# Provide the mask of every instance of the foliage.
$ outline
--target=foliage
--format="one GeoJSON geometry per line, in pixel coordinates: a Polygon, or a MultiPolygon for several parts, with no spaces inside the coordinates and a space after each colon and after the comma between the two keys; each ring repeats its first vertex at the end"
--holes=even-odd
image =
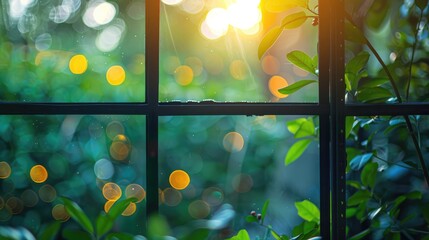
{"type": "MultiPolygon", "coordinates": [[[[428,129],[422,124],[428,117],[416,116],[388,117],[377,116],[373,117],[347,117],[345,136],[348,140],[347,155],[347,184],[348,188],[347,199],[347,209],[348,239],[400,239],[404,237],[408,239],[420,239],[429,234],[428,199],[429,176],[424,157],[428,150],[421,147],[427,137],[428,129]]],[[[392,50],[398,57],[389,62],[383,59],[362,28],[355,23],[353,17],[346,13],[345,30],[345,37],[351,50],[355,52],[345,65],[345,86],[348,103],[401,103],[405,101],[428,101],[429,90],[423,80],[429,76],[423,69],[427,69],[427,56],[429,48],[423,44],[424,36],[428,37],[428,20],[424,17],[429,12],[428,1],[416,1],[410,5],[405,1],[400,7],[392,10],[392,19],[401,14],[403,19],[395,22],[404,32],[397,32],[398,36],[392,43],[392,50]],[[371,58],[375,58],[381,68],[378,72],[368,70],[371,58]],[[367,45],[365,51],[360,45],[367,45]]],[[[316,74],[317,65],[305,53],[294,51],[287,55],[288,61],[311,74],[316,74]]],[[[297,161],[309,143],[309,139],[301,139],[290,148],[286,156],[285,165],[297,161]]],[[[259,56],[263,55],[275,42],[285,28],[284,23],[274,30],[275,34],[266,35],[259,48],[259,56]]],[[[300,119],[287,124],[289,130],[296,138],[314,135],[318,127],[308,124],[303,129],[311,128],[314,130],[305,130],[306,134],[297,136],[298,126],[306,120],[300,119]]],[[[315,219],[307,210],[315,207],[302,202],[294,204],[302,209],[297,213],[307,221],[315,219]]],[[[312,82],[308,80],[302,80],[281,90],[282,93],[291,94],[312,82]]],[[[372,22],[367,22],[369,27],[381,26],[380,22],[376,23],[374,17],[372,22]]],[[[305,5],[295,4],[295,8],[309,8],[305,5]]],[[[295,21],[301,23],[292,26],[297,27],[303,23],[295,16],[295,21]]],[[[291,19],[294,15],[288,15],[284,19],[291,19]]],[[[381,17],[376,21],[384,21],[381,17]]],[[[388,17],[385,13],[382,17],[388,17]]],[[[304,225],[299,229],[305,229],[304,225]]]]}

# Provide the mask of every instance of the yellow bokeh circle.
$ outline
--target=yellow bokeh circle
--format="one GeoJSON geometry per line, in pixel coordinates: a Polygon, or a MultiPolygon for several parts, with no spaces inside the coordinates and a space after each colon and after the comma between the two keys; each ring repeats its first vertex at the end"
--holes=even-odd
{"type": "Polygon", "coordinates": [[[75,55],[70,59],[69,63],[69,67],[70,71],[74,74],[82,74],[87,70],[88,66],[88,62],[85,56],[80,54],[76,55],[75,55]]]}
{"type": "Polygon", "coordinates": [[[36,165],[32,167],[30,171],[30,176],[33,182],[34,181],[36,183],[42,183],[46,181],[48,177],[48,173],[45,167],[41,165],[36,165]]]}
{"type": "Polygon", "coordinates": [[[286,79],[280,76],[277,75],[272,77],[271,78],[269,81],[269,89],[272,95],[273,95],[278,98],[285,98],[289,95],[280,93],[279,90],[288,86],[289,85],[286,79]]]}
{"type": "Polygon", "coordinates": [[[174,189],[181,190],[185,189],[189,184],[190,183],[190,179],[189,174],[182,170],[175,170],[170,174],[169,179],[170,184],[174,189]]]}
{"type": "Polygon", "coordinates": [[[119,186],[115,183],[109,182],[104,185],[102,191],[103,195],[107,200],[114,201],[118,200],[121,196],[122,195],[122,191],[119,186]]]}
{"type": "Polygon", "coordinates": [[[2,161],[1,163],[0,161],[0,179],[5,179],[9,177],[11,173],[11,169],[10,165],[6,162],[2,161]]]}
{"type": "Polygon", "coordinates": [[[70,217],[70,216],[66,210],[64,205],[62,204],[58,204],[54,206],[51,212],[53,217],[55,220],[64,222],[68,220],[70,217]]]}
{"type": "Polygon", "coordinates": [[[146,194],[145,190],[138,184],[130,184],[126,187],[125,192],[126,199],[127,198],[131,198],[133,197],[137,199],[136,203],[138,203],[142,201],[145,198],[146,194]]]}
{"type": "Polygon", "coordinates": [[[127,208],[123,211],[121,215],[124,216],[129,216],[133,215],[136,211],[137,208],[135,203],[130,203],[127,208]]]}
{"type": "Polygon", "coordinates": [[[182,66],[177,67],[175,71],[174,72],[175,79],[177,83],[183,86],[187,86],[188,85],[193,81],[194,75],[192,68],[186,65],[182,65],[182,66]]]}
{"type": "Polygon", "coordinates": [[[116,65],[111,67],[107,70],[106,77],[108,83],[114,86],[116,86],[120,85],[125,81],[126,75],[125,71],[122,66],[116,65]]]}

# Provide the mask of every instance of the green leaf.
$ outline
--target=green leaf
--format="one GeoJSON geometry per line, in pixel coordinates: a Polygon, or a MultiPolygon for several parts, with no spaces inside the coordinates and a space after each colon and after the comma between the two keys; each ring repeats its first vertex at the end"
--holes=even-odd
{"type": "Polygon", "coordinates": [[[393,97],[392,93],[388,90],[384,88],[380,87],[377,87],[373,88],[366,88],[358,91],[357,94],[357,100],[363,103],[382,103],[387,101],[388,99],[393,97]]]}
{"type": "Polygon", "coordinates": [[[262,222],[263,222],[267,212],[269,204],[269,200],[266,200],[264,203],[263,207],[261,211],[261,218],[262,222]]]}
{"type": "Polygon", "coordinates": [[[149,217],[148,224],[148,235],[149,239],[156,237],[160,237],[169,235],[170,233],[170,228],[166,220],[163,216],[159,215],[151,215],[153,216],[149,217]]]}
{"type": "Polygon", "coordinates": [[[71,218],[75,220],[77,223],[81,225],[84,230],[91,234],[94,234],[94,229],[89,219],[82,209],[80,208],[78,204],[65,197],[61,198],[64,203],[65,207],[71,218]]]}
{"type": "Polygon", "coordinates": [[[366,44],[367,42],[367,41],[362,31],[355,26],[349,22],[346,22],[345,25],[345,40],[347,40],[353,42],[362,44],[366,44]]]}
{"type": "Polygon", "coordinates": [[[138,200],[135,198],[129,198],[127,199],[118,201],[114,203],[110,209],[107,214],[100,214],[97,219],[96,224],[96,228],[97,236],[100,237],[110,231],[114,224],[114,222],[117,218],[117,217],[121,215],[124,210],[128,207],[131,202],[135,202],[138,200]]]}
{"type": "Polygon", "coordinates": [[[250,237],[248,233],[245,229],[242,229],[237,233],[238,234],[232,237],[228,239],[230,240],[250,240],[250,237]]]}
{"type": "Polygon", "coordinates": [[[305,53],[301,51],[293,51],[287,54],[287,58],[291,63],[300,68],[306,71],[315,75],[316,75],[317,65],[314,65],[314,63],[312,59],[305,53]]]}
{"type": "Polygon", "coordinates": [[[111,233],[106,236],[106,240],[135,240],[134,235],[126,233],[111,233]]]}
{"type": "Polygon", "coordinates": [[[429,1],[427,0],[416,0],[415,2],[416,4],[421,10],[422,11],[425,9],[428,4],[429,1]]]}
{"type": "Polygon", "coordinates": [[[365,153],[367,154],[358,155],[353,158],[350,162],[350,166],[352,170],[358,171],[359,170],[363,167],[364,167],[367,162],[373,157],[373,153],[365,153]]]}
{"type": "Polygon", "coordinates": [[[185,236],[179,239],[182,240],[187,240],[204,239],[208,239],[208,237],[211,232],[209,229],[197,229],[193,231],[185,236]]]}
{"type": "Polygon", "coordinates": [[[37,239],[50,240],[56,239],[56,235],[57,235],[59,230],[61,226],[61,222],[57,221],[56,221],[47,225],[43,230],[38,233],[37,238],[37,239]]]}
{"type": "Polygon", "coordinates": [[[284,88],[279,89],[278,91],[283,94],[291,94],[310,84],[318,82],[315,80],[301,80],[299,81],[294,83],[284,88]]]}
{"type": "Polygon", "coordinates": [[[366,229],[363,231],[355,235],[348,239],[351,240],[359,240],[365,238],[371,231],[371,229],[367,228],[369,229],[366,229]]]}
{"type": "Polygon", "coordinates": [[[266,0],[265,3],[265,9],[270,12],[278,12],[276,13],[284,12],[297,7],[307,8],[307,0],[290,0],[286,1],[272,0],[266,0]]]}
{"type": "Polygon", "coordinates": [[[312,118],[310,116],[309,118],[308,118],[301,124],[299,128],[294,135],[295,138],[300,138],[309,136],[313,136],[315,133],[315,126],[312,118]]]}
{"type": "Polygon", "coordinates": [[[312,60],[313,62],[313,66],[316,66],[316,70],[317,68],[317,67],[319,64],[318,59],[319,61],[318,56],[319,55],[315,55],[312,60]]]}
{"type": "Polygon", "coordinates": [[[63,239],[70,240],[92,240],[92,236],[87,232],[81,231],[82,230],[69,229],[65,229],[62,231],[62,235],[63,239]]]}
{"type": "Polygon", "coordinates": [[[298,141],[292,145],[288,152],[285,158],[285,164],[286,166],[292,163],[300,157],[307,148],[312,141],[311,139],[305,139],[298,141]]]}
{"type": "Polygon", "coordinates": [[[371,163],[366,164],[362,171],[361,176],[361,180],[363,185],[372,188],[374,187],[377,173],[378,165],[377,163],[373,162],[371,163]]]}
{"type": "Polygon", "coordinates": [[[304,11],[300,11],[286,16],[282,21],[281,27],[284,29],[292,29],[297,28],[303,24],[307,19],[307,16],[305,12],[304,11]]]}
{"type": "Polygon", "coordinates": [[[261,59],[264,54],[268,51],[268,49],[272,47],[272,46],[276,41],[282,32],[282,28],[278,27],[274,27],[269,31],[267,33],[263,38],[260,43],[258,47],[258,58],[261,59]]]}
{"type": "Polygon", "coordinates": [[[345,71],[345,76],[347,82],[348,80],[349,88],[347,91],[357,90],[358,82],[360,79],[360,73],[363,68],[367,65],[370,55],[370,54],[364,51],[362,51],[353,58],[346,64],[345,71]]]}
{"type": "Polygon", "coordinates": [[[295,135],[296,133],[299,129],[303,123],[304,122],[308,121],[307,120],[306,118],[299,118],[297,119],[296,119],[292,121],[288,121],[287,123],[287,127],[289,132],[295,135]]]}
{"type": "Polygon", "coordinates": [[[418,200],[422,199],[422,192],[418,191],[413,191],[408,193],[407,192],[406,197],[409,199],[414,200],[418,200]]]}
{"type": "Polygon", "coordinates": [[[353,206],[358,205],[366,201],[371,197],[371,193],[367,190],[361,190],[359,191],[358,191],[348,198],[347,202],[347,206],[353,206]]]}
{"type": "Polygon", "coordinates": [[[357,89],[360,90],[367,88],[371,88],[378,87],[384,84],[389,82],[389,79],[385,78],[364,78],[359,81],[357,89]]]}
{"type": "Polygon", "coordinates": [[[319,209],[316,205],[311,202],[307,200],[305,200],[301,202],[295,202],[295,207],[297,208],[298,214],[301,218],[307,221],[312,222],[316,222],[316,223],[320,222],[320,213],[319,209]]]}
{"type": "Polygon", "coordinates": [[[256,216],[250,215],[249,215],[245,217],[246,222],[250,222],[249,223],[253,222],[257,222],[258,221],[256,216]]]}
{"type": "Polygon", "coordinates": [[[348,116],[350,117],[346,117],[346,121],[345,134],[345,138],[347,139],[351,132],[353,128],[354,120],[355,120],[354,117],[348,116]]]}

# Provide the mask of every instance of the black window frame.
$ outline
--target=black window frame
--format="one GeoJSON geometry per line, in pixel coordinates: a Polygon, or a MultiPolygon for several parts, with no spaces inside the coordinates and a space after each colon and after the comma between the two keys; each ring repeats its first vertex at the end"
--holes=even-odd
{"type": "Polygon", "coordinates": [[[145,40],[146,58],[151,60],[145,62],[146,66],[146,102],[138,103],[93,103],[89,102],[79,103],[40,103],[18,102],[0,102],[0,115],[55,115],[66,114],[84,115],[88,114],[95,115],[146,115],[146,183],[147,201],[146,208],[147,216],[158,211],[158,120],[159,116],[212,115],[314,115],[319,116],[320,158],[320,189],[321,235],[323,239],[346,239],[345,196],[345,170],[346,166],[345,137],[345,120],[346,116],[403,115],[429,115],[429,103],[371,104],[345,104],[344,63],[344,18],[343,14],[344,0],[319,1],[319,8],[320,23],[319,28],[319,103],[256,103],[238,102],[234,103],[216,102],[159,102],[159,38],[160,0],[146,0],[146,35],[145,40]]]}

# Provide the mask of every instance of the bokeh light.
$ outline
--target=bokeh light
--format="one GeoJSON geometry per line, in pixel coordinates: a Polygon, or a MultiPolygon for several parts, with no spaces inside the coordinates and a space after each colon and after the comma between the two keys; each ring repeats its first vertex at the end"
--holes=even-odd
{"type": "Polygon", "coordinates": [[[121,122],[117,121],[113,121],[109,123],[106,128],[106,134],[109,138],[109,139],[113,140],[116,136],[120,134],[124,134],[125,130],[124,131],[124,127],[121,122]]]}
{"type": "Polygon", "coordinates": [[[106,180],[111,179],[114,173],[114,167],[111,161],[103,158],[97,161],[94,166],[94,172],[97,178],[101,179],[102,180],[106,180]]]}
{"type": "Polygon", "coordinates": [[[266,74],[271,75],[275,75],[279,73],[280,69],[280,63],[278,59],[274,56],[270,55],[265,55],[267,56],[264,56],[261,62],[262,68],[262,69],[266,74]]]}
{"type": "Polygon", "coordinates": [[[185,59],[185,64],[191,67],[194,77],[196,77],[200,76],[203,70],[203,64],[200,58],[196,57],[189,57],[185,59]]]}
{"type": "Polygon", "coordinates": [[[251,1],[247,0],[248,1],[241,1],[243,0],[230,4],[227,9],[229,22],[233,26],[243,30],[250,29],[261,21],[262,17],[261,12],[259,8],[259,1],[254,1],[256,0],[251,1]]]}
{"type": "Polygon", "coordinates": [[[109,84],[116,86],[120,85],[125,81],[126,75],[125,71],[122,66],[116,65],[109,68],[106,74],[106,78],[109,84]]]}
{"type": "Polygon", "coordinates": [[[109,149],[111,157],[115,160],[120,161],[127,159],[127,158],[130,153],[131,149],[131,144],[126,136],[122,134],[118,134],[113,140],[109,149]]]}
{"type": "Polygon", "coordinates": [[[52,202],[56,199],[57,195],[57,193],[54,187],[48,184],[46,184],[39,189],[38,194],[39,192],[39,197],[43,202],[47,202],[48,203],[52,202]]]}
{"type": "Polygon", "coordinates": [[[204,0],[184,0],[181,5],[182,9],[186,12],[192,14],[197,14],[201,12],[204,8],[205,4],[204,0]]]}
{"type": "Polygon", "coordinates": [[[184,0],[162,0],[163,3],[169,5],[175,5],[179,4],[184,0]]]}
{"type": "Polygon", "coordinates": [[[116,9],[114,5],[108,2],[102,2],[96,6],[93,10],[93,18],[96,23],[100,25],[104,25],[112,21],[115,16],[116,12],[116,9]]]}
{"type": "Polygon", "coordinates": [[[242,193],[249,192],[253,186],[253,180],[251,176],[247,174],[239,174],[235,176],[234,177],[232,181],[232,186],[235,191],[239,193],[242,193]]]}
{"type": "Polygon", "coordinates": [[[244,145],[244,139],[240,133],[236,132],[230,132],[226,134],[223,139],[223,145],[226,151],[231,152],[237,152],[241,151],[244,145]]]}
{"type": "Polygon", "coordinates": [[[10,165],[6,162],[2,161],[1,163],[0,161],[0,179],[5,179],[9,177],[11,173],[11,169],[10,165]]]}
{"type": "Polygon", "coordinates": [[[110,209],[116,201],[117,200],[108,200],[104,205],[104,210],[107,214],[108,213],[110,209]]]}
{"type": "Polygon", "coordinates": [[[210,187],[206,189],[205,189],[202,194],[202,199],[206,202],[211,206],[216,206],[220,205],[223,201],[224,199],[224,195],[223,191],[219,188],[215,187],[210,187]]]}
{"type": "Polygon", "coordinates": [[[129,216],[133,215],[136,211],[137,207],[135,203],[131,202],[128,206],[121,214],[123,216],[129,216]]]}
{"type": "Polygon", "coordinates": [[[248,75],[249,71],[246,63],[242,60],[241,60],[235,59],[237,60],[232,61],[230,65],[230,73],[233,78],[237,80],[244,80],[248,75]]]}
{"type": "Polygon", "coordinates": [[[210,214],[210,206],[204,201],[200,200],[196,200],[189,204],[188,211],[191,217],[195,218],[196,219],[202,219],[206,217],[210,214]]]}
{"type": "Polygon", "coordinates": [[[23,202],[24,206],[29,207],[34,207],[39,201],[39,200],[38,196],[36,192],[30,189],[26,189],[21,195],[21,198],[23,202]]]}
{"type": "Polygon", "coordinates": [[[67,221],[70,217],[70,216],[66,210],[65,206],[62,204],[56,204],[52,209],[51,213],[54,219],[58,221],[64,222],[67,221]]]}
{"type": "Polygon", "coordinates": [[[289,95],[280,93],[279,90],[280,89],[287,87],[289,85],[286,79],[280,76],[276,75],[276,76],[271,77],[268,84],[271,94],[278,98],[285,98],[289,95]]]}
{"type": "Polygon", "coordinates": [[[192,82],[194,75],[192,68],[186,65],[182,65],[182,66],[177,67],[174,73],[175,79],[177,83],[183,86],[187,86],[188,85],[192,82]]]}
{"type": "Polygon", "coordinates": [[[122,191],[120,187],[115,183],[111,182],[109,182],[105,184],[102,189],[102,193],[105,198],[105,199],[109,200],[114,201],[118,200],[122,195],[122,191]]]}
{"type": "Polygon", "coordinates": [[[16,197],[10,197],[6,202],[6,207],[10,209],[11,213],[17,215],[15,214],[20,214],[23,210],[24,209],[24,205],[21,199],[20,199],[16,197]]]}
{"type": "Polygon", "coordinates": [[[188,174],[185,171],[181,170],[176,170],[172,172],[169,177],[169,182],[172,187],[178,190],[182,190],[186,188],[189,184],[190,182],[190,178],[188,174]]]}
{"type": "Polygon", "coordinates": [[[145,198],[146,194],[145,189],[144,191],[143,187],[138,184],[130,184],[126,187],[125,192],[126,199],[127,198],[133,198],[131,197],[137,198],[136,204],[142,201],[145,198]]]}
{"type": "Polygon", "coordinates": [[[70,71],[74,74],[82,74],[87,71],[88,66],[88,62],[85,56],[81,54],[77,54],[79,55],[75,55],[70,59],[69,63],[69,67],[70,71]]]}
{"type": "Polygon", "coordinates": [[[166,205],[172,207],[177,206],[182,200],[182,196],[181,192],[180,192],[175,189],[171,188],[167,188],[162,191],[161,190],[160,200],[166,205]]]}
{"type": "Polygon", "coordinates": [[[221,8],[212,8],[208,13],[205,19],[201,25],[201,32],[203,36],[209,39],[216,39],[221,37],[225,35],[228,31],[229,26],[228,17],[228,13],[225,9],[221,8]]]}
{"type": "Polygon", "coordinates": [[[30,171],[30,176],[32,180],[36,183],[42,183],[46,181],[48,177],[48,173],[45,167],[41,165],[36,165],[32,167],[30,171]]]}

